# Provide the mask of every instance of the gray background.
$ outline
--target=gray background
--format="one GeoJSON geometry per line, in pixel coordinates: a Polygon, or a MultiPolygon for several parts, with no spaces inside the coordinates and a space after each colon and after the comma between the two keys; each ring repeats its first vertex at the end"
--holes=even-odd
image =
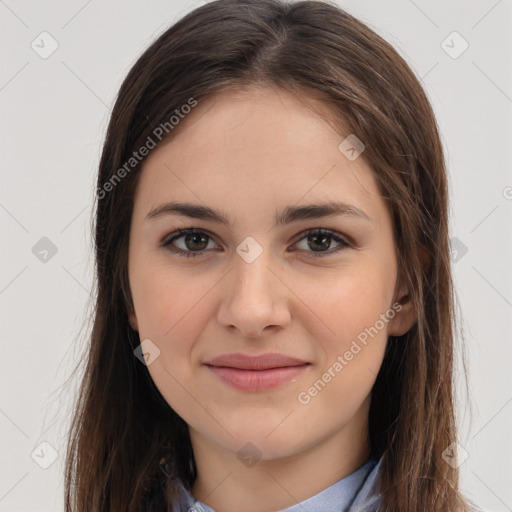
{"type": "MultiPolygon", "coordinates": [[[[0,511],[62,511],[64,441],[76,380],[65,383],[83,348],[90,313],[93,261],[90,229],[96,169],[111,106],[124,75],[143,50],[178,17],[204,2],[178,1],[0,1],[0,100],[1,116],[0,153],[1,157],[0,224],[2,239],[0,261],[1,352],[0,369],[0,511]],[[34,40],[39,52],[51,49],[49,36],[38,36],[46,30],[59,46],[46,60],[30,46],[34,40]]],[[[512,203],[511,145],[512,77],[512,1],[352,1],[339,3],[394,45],[421,79],[435,109],[446,150],[452,195],[451,228],[454,272],[469,364],[470,399],[460,385],[460,443],[469,456],[461,466],[463,490],[487,511],[512,511],[512,452],[511,448],[512,400],[511,372],[512,254],[510,226],[512,203]],[[463,43],[454,30],[470,45],[465,52],[453,58],[444,49],[460,54],[463,43]]]]}

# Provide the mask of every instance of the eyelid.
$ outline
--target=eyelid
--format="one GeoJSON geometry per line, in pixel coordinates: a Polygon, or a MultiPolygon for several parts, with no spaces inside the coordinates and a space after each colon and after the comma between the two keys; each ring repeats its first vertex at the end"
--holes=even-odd
{"type": "Polygon", "coordinates": [[[206,234],[209,238],[215,241],[216,236],[207,230],[202,228],[191,227],[189,228],[180,228],[167,235],[162,238],[161,245],[165,246],[170,243],[170,242],[187,235],[187,234],[202,233],[206,234]]]}

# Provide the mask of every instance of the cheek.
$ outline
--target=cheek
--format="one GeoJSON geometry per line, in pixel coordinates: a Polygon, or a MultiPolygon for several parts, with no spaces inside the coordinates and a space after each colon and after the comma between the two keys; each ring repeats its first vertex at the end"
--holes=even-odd
{"type": "Polygon", "coordinates": [[[314,310],[323,321],[316,320],[309,324],[309,332],[317,343],[318,365],[314,375],[302,385],[296,398],[299,405],[299,410],[303,410],[302,427],[305,432],[315,431],[315,422],[322,421],[329,429],[348,422],[356,413],[370,393],[383,361],[387,343],[389,320],[383,322],[382,317],[388,310],[391,290],[386,288],[390,283],[378,272],[370,272],[368,268],[363,272],[339,273],[337,278],[330,279],[323,293],[312,294],[306,302],[314,304],[314,310]]]}
{"type": "Polygon", "coordinates": [[[140,331],[141,340],[149,337],[158,347],[161,353],[148,368],[151,378],[166,401],[179,416],[200,424],[206,424],[210,419],[204,408],[203,399],[197,401],[197,397],[201,397],[201,393],[195,389],[194,383],[197,377],[194,373],[194,365],[199,362],[195,356],[194,347],[213,311],[208,299],[208,293],[218,280],[207,274],[191,278],[191,272],[181,272],[166,265],[148,265],[139,274],[138,286],[134,287],[134,299],[140,331]]]}
{"type": "Polygon", "coordinates": [[[191,278],[191,272],[186,270],[180,271],[165,264],[151,264],[147,263],[139,267],[140,271],[135,272],[136,278],[132,285],[132,292],[141,336],[154,337],[158,344],[162,344],[164,348],[176,338],[187,339],[196,331],[200,330],[204,316],[208,307],[207,293],[215,284],[217,280],[207,273],[191,278]]]}
{"type": "Polygon", "coordinates": [[[389,309],[394,283],[388,274],[378,266],[362,262],[360,266],[342,269],[338,269],[319,279],[310,279],[296,280],[297,293],[313,314],[308,315],[311,320],[308,327],[314,338],[322,342],[324,350],[328,353],[343,350],[356,338],[378,322],[378,330],[383,331],[382,336],[386,337],[388,323],[383,324],[378,319],[389,309]]]}

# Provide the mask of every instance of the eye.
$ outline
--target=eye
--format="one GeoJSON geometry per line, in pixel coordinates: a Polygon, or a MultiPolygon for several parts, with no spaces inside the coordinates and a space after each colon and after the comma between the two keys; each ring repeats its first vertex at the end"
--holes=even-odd
{"type": "Polygon", "coordinates": [[[318,257],[322,257],[336,253],[349,246],[349,243],[332,231],[323,229],[311,229],[301,234],[302,238],[298,241],[307,240],[307,247],[314,250],[307,256],[318,257]],[[329,248],[333,240],[340,245],[328,251],[322,249],[329,248]],[[321,250],[315,250],[319,248],[321,250]]]}
{"type": "Polygon", "coordinates": [[[171,253],[175,253],[180,256],[189,257],[195,257],[202,251],[208,247],[208,240],[212,241],[211,237],[203,231],[194,228],[178,230],[179,235],[172,236],[163,240],[162,246],[169,250],[171,253]],[[185,239],[180,244],[185,247],[179,248],[173,247],[174,242],[180,239],[185,239]]]}
{"type": "MultiPolygon", "coordinates": [[[[163,240],[161,245],[171,252],[184,257],[194,257],[204,254],[205,249],[208,249],[209,241],[213,242],[212,237],[202,230],[194,228],[187,228],[189,229],[178,230],[178,234],[173,234],[163,240]],[[183,247],[177,247],[174,243],[182,238],[184,240],[177,244],[183,247]]],[[[306,247],[314,250],[300,249],[310,253],[309,255],[313,257],[321,257],[338,252],[351,245],[333,231],[318,228],[309,230],[300,234],[301,237],[296,245],[303,240],[307,240],[306,247]],[[339,245],[333,249],[327,251],[333,240],[339,245]]]]}

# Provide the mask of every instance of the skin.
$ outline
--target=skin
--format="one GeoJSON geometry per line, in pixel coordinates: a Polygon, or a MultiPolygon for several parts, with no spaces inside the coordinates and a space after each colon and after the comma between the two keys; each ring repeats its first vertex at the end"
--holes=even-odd
{"type": "Polygon", "coordinates": [[[299,402],[298,393],[306,391],[348,349],[357,336],[408,293],[397,289],[397,264],[391,215],[363,154],[351,162],[337,147],[351,131],[336,129],[328,121],[329,107],[311,96],[301,98],[286,91],[268,86],[225,92],[203,101],[185,118],[169,142],[154,149],[146,159],[134,201],[129,248],[129,277],[135,309],[129,321],[142,340],[150,339],[161,353],[146,367],[165,400],[188,423],[198,474],[192,490],[194,496],[219,512],[281,510],[313,496],[360,467],[369,457],[368,416],[371,389],[381,366],[388,336],[405,334],[417,318],[412,304],[405,299],[400,310],[307,405],[299,402]],[[201,363],[216,356],[234,352],[250,353],[279,352],[311,363],[297,378],[269,391],[239,391],[224,383],[201,363]],[[274,212],[287,207],[328,201],[342,201],[362,209],[371,220],[350,216],[331,216],[274,226],[274,212]],[[192,219],[175,214],[144,220],[150,210],[169,201],[189,202],[221,210],[232,220],[232,228],[208,220],[192,219]],[[160,244],[179,229],[192,228],[202,229],[208,237],[203,245],[178,238],[172,247],[199,254],[195,257],[181,257],[160,244]],[[333,253],[341,244],[331,237],[323,249],[302,231],[321,228],[330,230],[352,244],[333,253]],[[235,250],[250,235],[264,251],[249,264],[235,250]],[[246,466],[236,455],[250,441],[255,464],[246,466]]]}

